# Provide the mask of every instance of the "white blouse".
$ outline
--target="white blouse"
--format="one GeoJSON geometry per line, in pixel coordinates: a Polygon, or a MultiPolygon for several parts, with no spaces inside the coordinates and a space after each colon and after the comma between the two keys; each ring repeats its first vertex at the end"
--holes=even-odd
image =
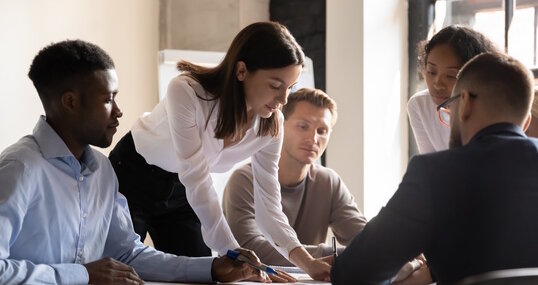
{"type": "Polygon", "coordinates": [[[442,124],[439,119],[437,114],[436,105],[430,95],[428,89],[415,93],[409,100],[407,109],[410,122],[420,154],[434,152],[448,149],[450,133],[450,128],[442,124]]]}
{"type": "Polygon", "coordinates": [[[281,254],[288,258],[291,250],[301,245],[286,216],[282,211],[280,191],[280,185],[278,181],[278,163],[282,144],[283,124],[283,114],[279,111],[275,114],[278,119],[280,131],[277,137],[256,135],[261,119],[257,116],[241,141],[224,149],[223,139],[216,139],[214,131],[217,121],[218,101],[208,101],[212,96],[196,81],[186,76],[178,76],[171,80],[166,96],[157,105],[151,113],[145,113],[133,126],[131,130],[137,152],[149,163],[170,172],[177,172],[180,180],[185,186],[187,199],[200,220],[202,225],[202,234],[206,244],[221,255],[225,255],[227,250],[239,247],[224,217],[210,174],[226,172],[236,164],[251,156],[254,189],[256,220],[265,236],[281,254]],[[214,104],[214,110],[206,126],[206,120],[214,104]]]}

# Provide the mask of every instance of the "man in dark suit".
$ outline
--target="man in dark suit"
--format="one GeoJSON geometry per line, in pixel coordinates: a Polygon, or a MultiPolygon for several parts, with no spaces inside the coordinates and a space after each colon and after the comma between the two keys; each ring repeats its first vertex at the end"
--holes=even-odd
{"type": "MultiPolygon", "coordinates": [[[[387,204],[336,260],[333,266],[331,279],[334,284],[386,284],[404,263],[423,252],[426,257],[432,277],[440,284],[450,284],[468,276],[495,270],[528,267],[538,267],[538,140],[527,138],[524,133],[530,122],[530,108],[533,96],[533,78],[529,70],[516,60],[508,56],[499,54],[482,54],[472,59],[461,69],[451,98],[439,106],[441,112],[449,111],[451,128],[450,149],[442,152],[416,156],[410,162],[406,173],[397,191],[387,204]]],[[[429,271],[425,268],[414,273],[419,275],[429,271]]]]}

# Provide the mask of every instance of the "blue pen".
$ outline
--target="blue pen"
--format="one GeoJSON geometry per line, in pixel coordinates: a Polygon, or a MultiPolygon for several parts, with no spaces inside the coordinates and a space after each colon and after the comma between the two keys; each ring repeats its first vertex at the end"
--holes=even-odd
{"type": "Polygon", "coordinates": [[[259,266],[255,264],[248,258],[240,253],[240,252],[232,250],[228,250],[226,256],[232,259],[232,260],[236,260],[240,261],[245,262],[252,267],[272,275],[278,275],[278,273],[272,268],[264,264],[262,264],[259,266]]]}

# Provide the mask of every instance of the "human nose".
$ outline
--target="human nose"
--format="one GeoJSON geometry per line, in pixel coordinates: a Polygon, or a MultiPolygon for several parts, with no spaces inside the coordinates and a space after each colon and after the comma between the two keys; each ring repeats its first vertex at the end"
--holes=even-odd
{"type": "Polygon", "coordinates": [[[123,114],[117,103],[114,100],[113,109],[113,116],[116,118],[120,118],[124,115],[123,114]]]}
{"type": "Polygon", "coordinates": [[[441,89],[445,88],[446,85],[444,81],[442,76],[439,74],[435,76],[434,79],[433,83],[435,88],[437,89],[441,89]]]}
{"type": "Polygon", "coordinates": [[[276,99],[279,104],[284,105],[287,103],[287,99],[290,92],[291,91],[287,89],[283,92],[282,91],[276,99]]]}
{"type": "Polygon", "coordinates": [[[317,144],[319,140],[319,136],[316,130],[314,129],[312,130],[308,133],[308,135],[307,140],[312,142],[313,144],[317,144]]]}

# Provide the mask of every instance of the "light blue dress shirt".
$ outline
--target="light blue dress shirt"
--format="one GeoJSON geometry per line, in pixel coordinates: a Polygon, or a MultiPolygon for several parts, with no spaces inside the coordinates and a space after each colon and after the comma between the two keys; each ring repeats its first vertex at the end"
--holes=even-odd
{"type": "Polygon", "coordinates": [[[212,282],[211,273],[212,257],[196,258],[180,257],[158,251],[141,243],[138,235],[134,232],[125,197],[118,192],[118,182],[111,164],[104,155],[89,147],[84,151],[80,163],[72,154],[63,141],[46,121],[42,115],[31,135],[22,138],[18,142],[4,150],[0,157],[0,284],[87,284],[90,278],[83,264],[98,260],[105,257],[111,257],[132,266],[144,280],[196,282],[212,282]]]}

